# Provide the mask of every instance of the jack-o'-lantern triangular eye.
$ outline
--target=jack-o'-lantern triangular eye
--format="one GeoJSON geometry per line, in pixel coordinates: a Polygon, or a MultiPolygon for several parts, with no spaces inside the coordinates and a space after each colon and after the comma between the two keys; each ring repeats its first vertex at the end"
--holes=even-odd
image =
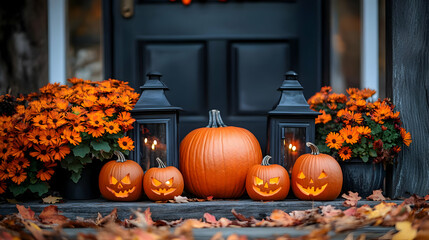
{"type": "Polygon", "coordinates": [[[111,185],[115,185],[118,181],[115,177],[111,176],[109,180],[109,181],[111,185]]]}
{"type": "Polygon", "coordinates": [[[156,187],[160,186],[162,183],[156,179],[152,177],[152,184],[156,187]]]}
{"type": "Polygon", "coordinates": [[[322,179],[327,177],[327,174],[323,171],[322,171],[318,178],[318,179],[322,179]]]}
{"type": "Polygon", "coordinates": [[[306,177],[303,172],[300,172],[298,176],[299,179],[305,179],[306,177]]]}
{"type": "Polygon", "coordinates": [[[263,180],[257,177],[255,177],[254,182],[255,185],[261,185],[265,182],[263,180]]]}
{"type": "Polygon", "coordinates": [[[128,173],[121,181],[121,183],[126,184],[131,184],[130,177],[128,173]]]}
{"type": "Polygon", "coordinates": [[[269,183],[272,184],[278,184],[279,182],[279,177],[274,177],[276,178],[270,178],[269,183]]]}
{"type": "Polygon", "coordinates": [[[169,180],[164,183],[169,187],[171,187],[173,184],[173,180],[175,179],[171,178],[169,180]]]}

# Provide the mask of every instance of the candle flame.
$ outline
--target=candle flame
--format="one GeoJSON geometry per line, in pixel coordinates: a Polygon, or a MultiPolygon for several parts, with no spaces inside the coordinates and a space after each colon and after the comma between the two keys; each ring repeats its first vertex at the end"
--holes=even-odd
{"type": "Polygon", "coordinates": [[[151,148],[153,149],[151,150],[155,150],[155,144],[152,144],[151,148]]]}
{"type": "Polygon", "coordinates": [[[153,143],[155,145],[157,145],[157,140],[154,140],[153,143]]]}
{"type": "Polygon", "coordinates": [[[296,146],[293,146],[292,149],[292,151],[296,151],[296,146]]]}
{"type": "Polygon", "coordinates": [[[289,149],[292,149],[293,145],[291,144],[289,144],[289,149]]]}
{"type": "Polygon", "coordinates": [[[148,140],[147,138],[144,138],[144,142],[145,144],[149,141],[148,140]]]}

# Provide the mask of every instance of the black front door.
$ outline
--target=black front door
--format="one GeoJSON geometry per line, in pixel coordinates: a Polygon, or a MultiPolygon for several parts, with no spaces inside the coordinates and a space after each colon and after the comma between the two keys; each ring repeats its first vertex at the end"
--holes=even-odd
{"type": "Polygon", "coordinates": [[[244,127],[256,135],[264,152],[266,144],[266,115],[278,101],[280,94],[276,89],[281,85],[286,71],[291,70],[298,72],[307,98],[320,89],[321,81],[321,1],[309,0],[238,1],[230,0],[226,2],[210,1],[194,1],[188,6],[166,0],[134,0],[134,16],[125,19],[121,14],[121,0],[111,0],[104,3],[106,78],[111,77],[128,82],[136,89],[144,83],[147,71],[157,71],[163,74],[162,79],[170,89],[167,96],[171,103],[184,109],[180,115],[179,134],[180,140],[193,129],[207,125],[209,109],[219,109],[226,125],[244,127]]]}

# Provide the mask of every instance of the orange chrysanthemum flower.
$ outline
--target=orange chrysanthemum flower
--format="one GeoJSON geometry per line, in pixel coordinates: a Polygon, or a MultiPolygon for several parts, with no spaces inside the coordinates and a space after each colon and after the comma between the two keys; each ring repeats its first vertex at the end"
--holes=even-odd
{"type": "Polygon", "coordinates": [[[345,126],[347,127],[341,129],[340,132],[340,133],[342,137],[345,141],[346,143],[353,144],[357,143],[359,139],[359,134],[356,129],[356,127],[352,127],[349,125],[345,126]]]}
{"type": "Polygon", "coordinates": [[[34,126],[38,127],[43,130],[46,130],[48,128],[47,121],[47,116],[42,114],[36,116],[32,119],[34,126]]]}
{"type": "Polygon", "coordinates": [[[35,157],[41,161],[45,162],[49,162],[52,161],[51,147],[42,145],[38,145],[34,146],[34,151],[29,154],[33,157],[35,157]]]}
{"type": "Polygon", "coordinates": [[[23,136],[19,136],[14,139],[11,149],[10,147],[10,155],[11,155],[17,158],[23,158],[27,149],[29,144],[29,140],[25,137],[23,136]]]}
{"type": "Polygon", "coordinates": [[[10,156],[10,150],[9,145],[5,144],[1,144],[0,147],[0,158],[1,158],[5,160],[10,156]]]}
{"type": "Polygon", "coordinates": [[[82,137],[81,139],[80,133],[77,132],[69,129],[65,129],[63,133],[63,139],[65,139],[71,144],[76,146],[77,145],[81,142],[82,142],[82,137]]]}
{"type": "Polygon", "coordinates": [[[105,110],[104,109],[104,114],[109,117],[112,117],[114,113],[115,114],[116,113],[116,109],[114,108],[109,108],[105,110]]]}
{"type": "Polygon", "coordinates": [[[49,181],[54,173],[54,172],[53,168],[58,164],[54,163],[45,163],[43,169],[39,170],[36,176],[38,178],[42,181],[49,181]]]}
{"type": "Polygon", "coordinates": [[[132,118],[130,112],[121,112],[118,114],[118,118],[115,121],[121,126],[124,131],[126,131],[132,129],[132,125],[135,121],[136,120],[132,118]]]}
{"type": "Polygon", "coordinates": [[[14,127],[12,122],[5,122],[7,123],[2,123],[0,126],[0,136],[5,137],[7,137],[11,131],[12,131],[14,127]]]}
{"type": "Polygon", "coordinates": [[[42,131],[38,130],[40,129],[34,128],[29,132],[28,132],[27,136],[28,140],[35,144],[39,144],[40,142],[41,133],[40,132],[42,131]]]}
{"type": "Polygon", "coordinates": [[[86,130],[86,132],[96,138],[100,137],[104,134],[105,130],[106,129],[102,126],[101,126],[97,128],[88,127],[86,130]]]}
{"type": "Polygon", "coordinates": [[[25,169],[26,168],[30,166],[30,163],[28,159],[24,158],[20,158],[12,160],[11,164],[14,166],[15,166],[20,169],[23,168],[25,169]]]}
{"type": "Polygon", "coordinates": [[[123,137],[118,139],[118,143],[121,149],[126,150],[133,150],[134,148],[133,143],[135,142],[132,139],[127,136],[123,137]]]}
{"type": "Polygon", "coordinates": [[[0,165],[0,181],[1,181],[5,180],[9,178],[9,172],[11,169],[11,168],[7,162],[3,161],[0,165]]]}
{"type": "Polygon", "coordinates": [[[339,133],[331,132],[327,135],[326,139],[326,143],[329,148],[331,148],[340,149],[342,145],[344,142],[344,140],[339,133]]]}
{"type": "Polygon", "coordinates": [[[88,123],[90,127],[96,128],[103,127],[106,122],[103,118],[104,118],[104,115],[103,115],[98,112],[94,113],[88,114],[88,123]]]}
{"type": "Polygon", "coordinates": [[[19,185],[24,181],[27,179],[27,174],[28,173],[24,172],[24,169],[12,168],[9,173],[9,178],[15,183],[19,185]]]}
{"type": "Polygon", "coordinates": [[[339,150],[339,155],[343,161],[346,160],[350,159],[352,155],[352,152],[349,147],[346,146],[346,147],[341,148],[340,152],[339,150]]]}
{"type": "Polygon", "coordinates": [[[48,115],[48,119],[47,122],[49,127],[55,129],[62,126],[63,125],[67,123],[68,122],[64,119],[63,114],[59,114],[61,113],[55,111],[51,111],[48,115]]]}
{"type": "Polygon", "coordinates": [[[117,104],[121,107],[126,111],[129,111],[133,109],[133,105],[130,97],[126,95],[122,95],[122,97],[121,95],[117,101],[117,104]]]}
{"type": "Polygon", "coordinates": [[[52,129],[50,129],[46,131],[41,131],[40,134],[40,144],[46,145],[47,146],[51,146],[55,144],[60,141],[60,137],[56,131],[52,129]]]}
{"type": "Polygon", "coordinates": [[[64,111],[68,109],[69,103],[67,100],[61,99],[57,99],[55,103],[56,103],[57,108],[62,111],[64,111]]]}
{"type": "Polygon", "coordinates": [[[403,128],[400,128],[400,133],[403,140],[403,143],[407,146],[409,146],[412,142],[411,136],[410,132],[405,132],[407,131],[403,128]]]}
{"type": "Polygon", "coordinates": [[[356,128],[357,132],[361,135],[367,135],[371,134],[371,128],[370,128],[367,126],[360,126],[356,128]]]}
{"type": "Polygon", "coordinates": [[[116,122],[110,121],[112,122],[107,122],[105,125],[105,131],[109,133],[110,134],[115,134],[119,132],[120,132],[120,130],[119,126],[116,122]]]}
{"type": "Polygon", "coordinates": [[[57,144],[53,146],[51,150],[51,154],[54,160],[61,160],[65,158],[65,156],[69,154],[70,152],[71,151],[69,146],[62,144],[57,144]]]}
{"type": "Polygon", "coordinates": [[[317,124],[321,123],[325,124],[330,121],[332,120],[332,116],[329,114],[325,114],[327,113],[323,110],[318,111],[322,113],[322,115],[317,115],[319,116],[315,119],[315,123],[317,124]]]}

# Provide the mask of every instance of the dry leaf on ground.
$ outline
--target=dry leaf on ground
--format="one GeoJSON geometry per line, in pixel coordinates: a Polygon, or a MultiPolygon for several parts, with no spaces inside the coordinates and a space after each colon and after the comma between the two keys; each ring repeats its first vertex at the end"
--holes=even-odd
{"type": "Polygon", "coordinates": [[[103,225],[109,222],[116,222],[118,219],[117,208],[114,208],[110,214],[109,214],[104,217],[99,213],[98,214],[96,221],[95,219],[95,224],[99,226],[103,225]]]}
{"type": "Polygon", "coordinates": [[[368,199],[366,200],[379,201],[384,201],[387,199],[383,196],[381,188],[380,190],[373,190],[373,193],[365,199],[368,199]]]}
{"type": "Polygon", "coordinates": [[[21,205],[16,204],[16,208],[17,208],[19,213],[23,219],[32,220],[36,220],[35,217],[35,212],[30,209],[32,208],[28,207],[28,209],[21,205]]]}
{"type": "Polygon", "coordinates": [[[50,195],[50,196],[43,198],[42,199],[43,203],[49,204],[53,204],[62,202],[63,198],[61,197],[57,197],[50,195]]]}
{"type": "Polygon", "coordinates": [[[50,205],[50,206],[45,207],[42,212],[41,214],[40,212],[39,218],[40,218],[42,223],[47,224],[58,224],[60,225],[65,223],[68,222],[69,219],[68,218],[64,216],[59,214],[58,207],[54,205],[50,205]]]}
{"type": "Polygon", "coordinates": [[[178,203],[187,203],[189,202],[187,197],[179,196],[175,196],[174,199],[175,202],[178,203]]]}
{"type": "Polygon", "coordinates": [[[362,198],[357,194],[359,193],[356,193],[349,191],[348,194],[345,193],[341,196],[346,199],[343,203],[343,206],[350,207],[355,207],[357,206],[357,202],[362,198]]]}
{"type": "Polygon", "coordinates": [[[402,221],[404,222],[400,222],[396,223],[395,227],[399,232],[394,235],[393,236],[392,240],[411,240],[415,238],[417,234],[417,230],[416,229],[412,227],[412,223],[408,221],[402,221]]]}

